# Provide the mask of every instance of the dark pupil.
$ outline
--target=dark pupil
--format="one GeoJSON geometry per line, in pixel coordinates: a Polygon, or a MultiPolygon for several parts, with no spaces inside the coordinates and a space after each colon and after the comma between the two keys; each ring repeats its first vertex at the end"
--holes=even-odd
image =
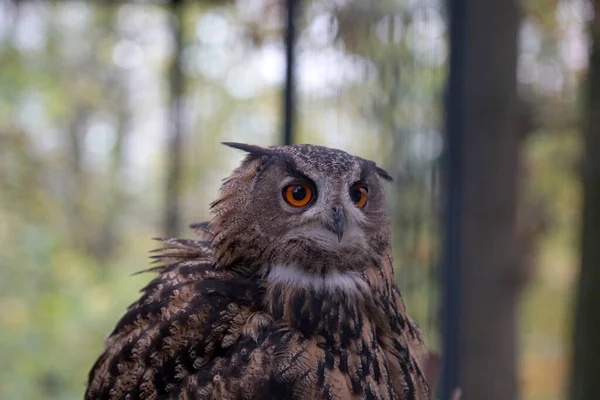
{"type": "Polygon", "coordinates": [[[306,191],[304,187],[302,186],[297,186],[293,189],[292,193],[292,197],[297,201],[301,201],[305,199],[306,197],[306,191]]]}
{"type": "Polygon", "coordinates": [[[361,193],[360,189],[352,189],[350,192],[350,198],[351,198],[353,202],[358,203],[361,199],[361,193]]]}

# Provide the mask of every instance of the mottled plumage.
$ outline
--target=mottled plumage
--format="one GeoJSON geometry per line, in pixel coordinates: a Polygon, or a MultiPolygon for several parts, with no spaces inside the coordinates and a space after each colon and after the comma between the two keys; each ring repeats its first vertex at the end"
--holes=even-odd
{"type": "Polygon", "coordinates": [[[131,306],[106,341],[106,349],[90,371],[86,399],[430,399],[429,389],[423,371],[423,361],[427,354],[418,329],[408,316],[394,280],[391,253],[389,223],[381,181],[390,177],[372,162],[332,149],[309,145],[264,148],[238,144],[228,144],[250,154],[224,183],[219,196],[211,208],[213,216],[211,222],[191,225],[200,237],[196,240],[161,239],[166,245],[154,255],[160,266],[150,269],[159,274],[143,291],[141,298],[131,306]],[[297,208],[286,202],[286,189],[304,185],[296,197],[314,191],[307,205],[297,208]],[[368,197],[364,206],[357,201],[364,191],[368,197]]]}

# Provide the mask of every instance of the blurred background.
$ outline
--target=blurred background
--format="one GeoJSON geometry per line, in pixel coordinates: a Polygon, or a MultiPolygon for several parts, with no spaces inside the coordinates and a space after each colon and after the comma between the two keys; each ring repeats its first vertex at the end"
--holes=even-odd
{"type": "MultiPolygon", "coordinates": [[[[220,184],[244,155],[220,144],[223,140],[274,146],[285,141],[286,34],[288,3],[281,0],[103,2],[84,1],[50,2],[0,0],[0,399],[80,399],[83,395],[88,370],[103,348],[103,340],[151,275],[130,276],[148,266],[147,252],[158,246],[150,238],[165,235],[192,236],[187,224],[209,219],[209,204],[215,197],[220,184]]],[[[450,28],[448,8],[443,0],[309,0],[297,3],[294,51],[291,141],[339,148],[378,162],[396,179],[386,188],[393,223],[396,276],[409,311],[423,329],[429,346],[438,351],[442,349],[444,237],[444,165],[445,100],[450,61],[450,28]]],[[[517,273],[496,296],[514,303],[514,311],[490,318],[506,318],[509,334],[491,338],[480,354],[504,339],[516,356],[514,363],[498,371],[481,367],[487,375],[505,374],[515,387],[499,397],[466,396],[472,398],[569,399],[576,287],[579,275],[582,196],[581,171],[587,101],[583,91],[593,35],[587,30],[594,22],[594,4],[583,0],[522,0],[514,16],[515,50],[513,57],[514,93],[511,132],[506,134],[515,139],[514,167],[507,181],[488,182],[511,205],[509,219],[517,273]]],[[[500,79],[491,72],[486,80],[500,79]]],[[[470,185],[466,174],[461,185],[470,185]]]]}

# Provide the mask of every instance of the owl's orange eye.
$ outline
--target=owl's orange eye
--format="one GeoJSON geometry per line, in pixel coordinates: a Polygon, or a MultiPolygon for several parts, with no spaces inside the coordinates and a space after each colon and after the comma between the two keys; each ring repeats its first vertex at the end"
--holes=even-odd
{"type": "Polygon", "coordinates": [[[358,208],[363,208],[366,204],[368,195],[368,191],[366,187],[361,185],[359,186],[355,186],[350,189],[350,197],[351,199],[355,204],[358,208]]]}
{"type": "Polygon", "coordinates": [[[312,198],[312,190],[309,184],[292,184],[285,187],[283,193],[284,199],[291,205],[297,207],[302,207],[308,204],[312,198]]]}

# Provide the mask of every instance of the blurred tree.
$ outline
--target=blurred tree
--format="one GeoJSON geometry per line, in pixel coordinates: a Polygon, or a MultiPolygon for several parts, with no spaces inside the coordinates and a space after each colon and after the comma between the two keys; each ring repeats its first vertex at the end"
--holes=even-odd
{"type": "Polygon", "coordinates": [[[185,10],[185,3],[180,0],[174,0],[169,3],[171,13],[170,18],[171,22],[170,26],[174,44],[169,74],[170,100],[170,109],[166,158],[168,163],[165,190],[164,234],[169,237],[174,237],[179,234],[181,213],[180,206],[183,166],[182,156],[184,135],[183,131],[184,117],[183,95],[184,81],[184,76],[181,69],[182,63],[182,55],[184,47],[183,17],[185,10]]]}
{"type": "Polygon", "coordinates": [[[588,27],[591,40],[589,51],[589,63],[586,90],[587,100],[585,105],[583,171],[583,205],[581,247],[581,267],[576,302],[574,332],[574,347],[571,377],[571,389],[570,398],[574,400],[588,400],[597,399],[600,392],[600,382],[598,369],[600,364],[600,289],[600,248],[599,244],[600,234],[600,68],[600,1],[596,0],[593,3],[595,14],[588,27]]]}
{"type": "Polygon", "coordinates": [[[461,246],[461,280],[460,385],[466,399],[508,400],[518,398],[517,371],[517,341],[516,312],[519,290],[520,259],[517,255],[516,230],[519,139],[517,123],[518,113],[516,68],[517,64],[517,36],[519,19],[516,1],[492,0],[465,0],[462,5],[467,9],[462,48],[454,48],[456,73],[462,77],[463,93],[459,87],[458,96],[449,98],[450,102],[463,102],[457,109],[463,124],[460,149],[462,182],[460,214],[461,246]]]}
{"type": "Polygon", "coordinates": [[[519,210],[519,248],[526,249],[524,278],[528,281],[520,305],[520,385],[523,399],[568,399],[570,349],[572,332],[572,300],[580,256],[580,196],[581,110],[585,103],[582,95],[586,90],[582,83],[587,67],[588,37],[585,27],[592,16],[590,4],[587,0],[523,0],[524,13],[519,35],[518,82],[519,97],[531,112],[529,131],[523,142],[523,168],[520,179],[522,205],[519,210]]]}

